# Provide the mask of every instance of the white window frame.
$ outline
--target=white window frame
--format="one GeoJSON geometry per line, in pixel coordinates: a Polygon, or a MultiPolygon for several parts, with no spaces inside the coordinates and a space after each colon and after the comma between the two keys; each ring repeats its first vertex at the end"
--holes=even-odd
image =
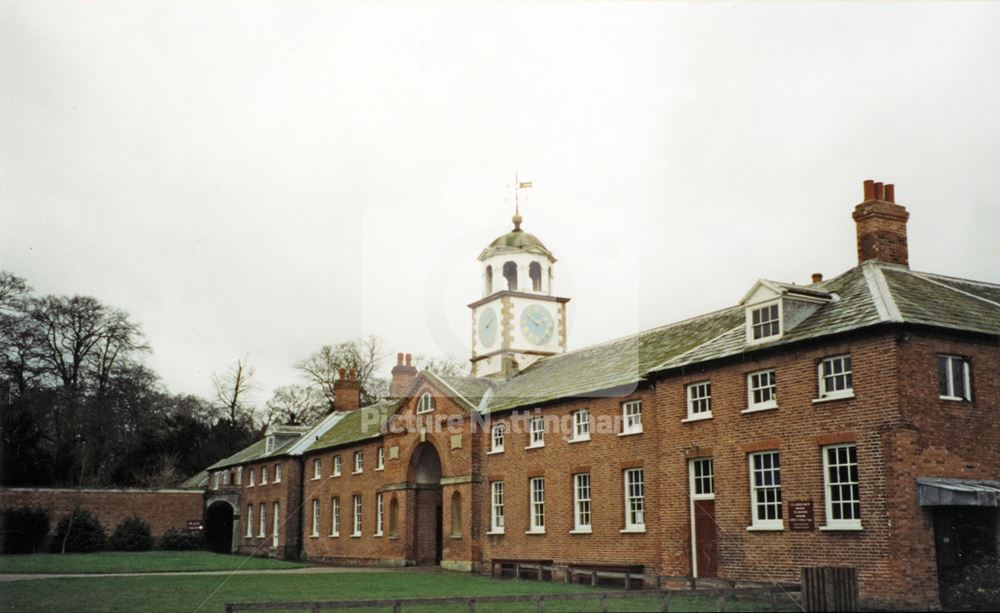
{"type": "Polygon", "coordinates": [[[352,499],[353,515],[352,530],[351,537],[360,537],[362,534],[362,524],[363,514],[362,499],[361,495],[353,495],[352,499]]]}
{"type": "Polygon", "coordinates": [[[332,475],[335,477],[341,476],[342,472],[342,460],[340,455],[333,456],[333,471],[332,475]]]}
{"type": "Polygon", "coordinates": [[[359,474],[363,473],[363,451],[355,451],[353,457],[353,463],[354,467],[352,473],[353,474],[359,474]]]}
{"type": "Polygon", "coordinates": [[[778,407],[776,392],[777,387],[776,382],[776,369],[772,368],[768,368],[748,373],[746,377],[748,394],[747,399],[748,406],[743,413],[775,409],[779,408],[778,407]],[[770,399],[757,403],[755,400],[754,391],[770,389],[770,399]],[[764,376],[770,374],[770,383],[767,385],[755,385],[754,381],[756,377],[764,376]]]}
{"type": "Polygon", "coordinates": [[[320,508],[320,504],[318,499],[312,499],[312,518],[311,537],[319,537],[320,508]]]}
{"type": "Polygon", "coordinates": [[[504,486],[504,481],[493,481],[491,484],[491,521],[489,534],[503,534],[505,530],[504,513],[504,499],[505,495],[504,486]]]}
{"type": "Polygon", "coordinates": [[[574,527],[570,534],[583,534],[592,532],[592,500],[591,477],[590,473],[577,473],[573,475],[573,505],[574,527]]]}
{"type": "Polygon", "coordinates": [[[228,469],[224,471],[223,470],[222,475],[223,480],[221,485],[226,486],[230,485],[230,472],[228,469]]]}
{"type": "Polygon", "coordinates": [[[282,479],[282,468],[281,464],[275,464],[274,483],[280,483],[282,479]]]}
{"type": "Polygon", "coordinates": [[[784,530],[782,488],[780,480],[780,452],[776,449],[748,454],[751,516],[751,524],[747,530],[784,530]],[[777,485],[757,485],[757,473],[763,477],[767,472],[774,473],[777,477],[777,485]],[[775,467],[773,459],[771,468],[762,467],[760,470],[755,468],[757,457],[772,456],[778,462],[775,467]],[[776,509],[777,518],[758,518],[758,511],[761,507],[776,509]],[[770,500],[758,501],[758,490],[775,491],[777,500],[770,500]]]}
{"type": "Polygon", "coordinates": [[[589,441],[591,437],[590,424],[590,415],[589,410],[584,408],[573,412],[573,430],[570,442],[582,442],[589,441]]]}
{"type": "Polygon", "coordinates": [[[247,505],[246,531],[245,538],[253,538],[253,521],[254,517],[253,512],[253,503],[247,505]]]}
{"type": "Polygon", "coordinates": [[[714,479],[714,458],[696,458],[689,461],[690,481],[690,493],[692,500],[715,500],[714,479]],[[705,467],[710,471],[705,473],[705,467]],[[704,491],[709,488],[711,491],[704,491]]]}
{"type": "Polygon", "coordinates": [[[622,430],[618,436],[624,436],[636,434],[640,434],[643,432],[642,417],[642,403],[639,399],[622,403],[622,430]]]}
{"type": "Polygon", "coordinates": [[[687,418],[683,421],[694,421],[712,418],[711,391],[711,382],[708,380],[688,384],[686,387],[687,407],[687,418]],[[695,410],[701,406],[707,407],[701,410],[695,410]]]}
{"type": "Polygon", "coordinates": [[[317,480],[321,479],[321,475],[322,465],[321,458],[315,458],[313,462],[313,474],[312,479],[317,480]]]}
{"type": "Polygon", "coordinates": [[[258,537],[263,539],[266,535],[266,528],[267,524],[266,517],[266,503],[259,503],[259,530],[258,537]]]}
{"type": "Polygon", "coordinates": [[[376,530],[373,536],[380,537],[383,535],[383,494],[380,492],[376,494],[376,530]]]}
{"type": "Polygon", "coordinates": [[[526,449],[540,448],[545,446],[545,421],[543,416],[535,415],[529,421],[529,443],[526,449]]]}
{"type": "Polygon", "coordinates": [[[385,465],[384,462],[385,455],[384,454],[384,447],[378,447],[377,450],[376,462],[376,466],[375,470],[379,471],[384,470],[385,465]]]}
{"type": "Polygon", "coordinates": [[[248,489],[250,487],[255,487],[255,477],[256,471],[252,466],[249,471],[248,489]]]}
{"type": "Polygon", "coordinates": [[[267,465],[263,465],[261,468],[261,472],[260,485],[262,486],[268,484],[268,480],[267,475],[268,474],[267,465]]]}
{"type": "Polygon", "coordinates": [[[236,477],[235,484],[238,485],[242,485],[242,479],[243,467],[241,466],[236,468],[236,477]]]}
{"type": "Polygon", "coordinates": [[[645,491],[644,472],[643,468],[632,468],[623,470],[623,475],[625,506],[625,528],[620,532],[645,532],[645,524],[644,520],[645,512],[645,491]]]}
{"type": "Polygon", "coordinates": [[[280,542],[280,507],[279,502],[273,502],[272,535],[272,547],[277,548],[280,542]]]}
{"type": "Polygon", "coordinates": [[[498,424],[494,424],[491,428],[491,448],[489,453],[502,453],[504,450],[504,446],[506,431],[506,425],[502,423],[498,424]]]}
{"type": "Polygon", "coordinates": [[[852,367],[852,359],[850,354],[844,354],[821,359],[817,367],[819,400],[828,400],[854,397],[852,367]],[[842,378],[845,388],[841,389],[829,389],[838,386],[837,380],[842,378]],[[832,370],[831,374],[824,373],[828,364],[832,370]],[[839,365],[840,371],[835,370],[839,365]],[[834,385],[829,384],[834,381],[834,385]]]}
{"type": "Polygon", "coordinates": [[[335,496],[331,498],[331,530],[330,537],[340,537],[340,496],[335,496]]]}
{"type": "Polygon", "coordinates": [[[265,453],[268,454],[272,453],[274,451],[275,443],[275,439],[274,435],[268,435],[265,440],[265,453]]]}
{"type": "MultiPolygon", "coordinates": [[[[939,364],[941,359],[947,360],[947,371],[946,378],[947,394],[940,394],[940,379],[939,382],[939,398],[943,400],[960,401],[971,402],[972,398],[971,381],[970,373],[971,369],[969,360],[961,356],[949,354],[937,354],[937,360],[939,364]],[[955,394],[955,385],[956,375],[954,366],[956,362],[961,364],[962,373],[960,375],[964,385],[964,395],[959,396],[955,394]]],[[[940,364],[938,367],[940,378],[940,364]]]]}
{"type": "Polygon", "coordinates": [[[434,411],[436,407],[436,404],[433,396],[428,392],[424,392],[420,397],[418,401],[417,412],[419,414],[429,413],[434,411]]]}
{"type": "Polygon", "coordinates": [[[528,534],[545,534],[545,481],[544,477],[533,477],[529,479],[529,512],[530,520],[528,534]]]}
{"type": "Polygon", "coordinates": [[[746,312],[747,326],[747,342],[751,344],[768,342],[782,338],[784,330],[783,321],[783,307],[781,299],[764,303],[756,304],[747,308],[746,312]],[[766,310],[768,311],[767,315],[770,316],[772,307],[776,312],[776,318],[764,320],[763,319],[758,323],[754,324],[754,314],[766,310]],[[771,325],[777,323],[777,333],[765,335],[758,337],[755,336],[755,328],[760,326],[762,331],[764,331],[763,326],[767,325],[769,332],[771,325]]]}
{"type": "Polygon", "coordinates": [[[860,485],[859,464],[857,460],[857,443],[846,443],[822,447],[824,486],[825,510],[826,523],[820,530],[862,530],[862,525],[860,515],[860,485]],[[851,505],[852,513],[856,513],[857,517],[846,519],[834,519],[834,487],[840,488],[847,487],[851,496],[850,500],[838,500],[835,504],[846,505],[851,505]],[[839,481],[839,470],[836,483],[832,480],[831,469],[841,467],[848,468],[848,480],[844,482],[839,481]],[[843,449],[848,451],[847,462],[841,463],[838,457],[837,462],[831,465],[830,456],[831,451],[836,452],[843,449]],[[853,450],[854,462],[850,458],[850,450],[853,450]],[[850,472],[852,465],[854,474],[852,479],[850,472]]]}

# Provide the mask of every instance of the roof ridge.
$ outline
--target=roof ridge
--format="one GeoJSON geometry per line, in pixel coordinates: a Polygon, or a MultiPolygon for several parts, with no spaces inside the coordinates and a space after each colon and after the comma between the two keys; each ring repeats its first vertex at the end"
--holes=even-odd
{"type": "Polygon", "coordinates": [[[870,262],[865,262],[861,268],[880,319],[885,321],[902,322],[903,318],[897,306],[880,267],[870,262]]]}
{"type": "Polygon", "coordinates": [[[909,273],[920,276],[928,276],[951,280],[974,284],[987,286],[1000,289],[1000,284],[996,283],[965,278],[922,271],[908,270],[909,273]]]}
{"type": "Polygon", "coordinates": [[[474,410],[477,406],[452,386],[448,381],[444,380],[443,376],[428,370],[427,372],[429,376],[436,380],[463,401],[469,408],[474,410]]]}
{"type": "Polygon", "coordinates": [[[983,301],[996,307],[1000,307],[1000,303],[994,301],[960,289],[951,286],[931,278],[929,278],[922,273],[914,272],[913,275],[926,281],[964,295],[983,301]]]}

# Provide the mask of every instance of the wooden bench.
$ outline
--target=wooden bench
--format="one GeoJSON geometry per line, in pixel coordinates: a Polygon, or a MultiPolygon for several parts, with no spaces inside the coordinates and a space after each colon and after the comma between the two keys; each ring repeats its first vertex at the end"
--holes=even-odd
{"type": "Polygon", "coordinates": [[[594,564],[570,564],[565,567],[565,581],[572,584],[575,578],[579,578],[581,582],[588,582],[593,586],[612,584],[623,582],[626,590],[632,589],[633,584],[641,590],[645,585],[644,565],[594,564]]]}
{"type": "Polygon", "coordinates": [[[528,578],[551,581],[553,571],[558,569],[552,565],[552,560],[528,559],[492,559],[491,564],[491,576],[499,577],[528,578]]]}

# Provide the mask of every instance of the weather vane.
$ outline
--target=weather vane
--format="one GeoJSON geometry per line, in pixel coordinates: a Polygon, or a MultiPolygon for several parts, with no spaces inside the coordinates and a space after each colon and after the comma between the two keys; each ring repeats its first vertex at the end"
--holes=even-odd
{"type": "Polygon", "coordinates": [[[519,190],[524,189],[533,188],[533,181],[520,182],[517,171],[515,173],[515,214],[513,218],[513,222],[515,226],[514,231],[520,231],[520,226],[522,219],[519,210],[519,190]]]}

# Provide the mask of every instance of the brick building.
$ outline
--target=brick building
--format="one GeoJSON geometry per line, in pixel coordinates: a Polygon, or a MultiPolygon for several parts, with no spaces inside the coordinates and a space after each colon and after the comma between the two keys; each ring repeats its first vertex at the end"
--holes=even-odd
{"type": "Polygon", "coordinates": [[[566,299],[553,294],[555,257],[537,238],[516,227],[482,251],[484,297],[471,304],[473,377],[448,377],[417,371],[401,353],[393,371],[392,398],[359,409],[357,380],[342,372],[336,411],[306,433],[275,429],[267,439],[211,467],[210,505],[228,502],[233,550],[347,564],[438,564],[449,569],[487,572],[495,560],[547,561],[584,567],[626,567],[651,573],[794,581],[803,565],[849,565],[858,567],[862,600],[875,604],[938,607],[940,592],[970,560],[998,553],[1000,470],[1000,285],[909,270],[905,209],[894,202],[893,186],[866,181],[863,202],[854,208],[859,265],[827,281],[816,274],[807,286],[758,279],[736,306],[594,346],[566,352],[566,299]]]}

